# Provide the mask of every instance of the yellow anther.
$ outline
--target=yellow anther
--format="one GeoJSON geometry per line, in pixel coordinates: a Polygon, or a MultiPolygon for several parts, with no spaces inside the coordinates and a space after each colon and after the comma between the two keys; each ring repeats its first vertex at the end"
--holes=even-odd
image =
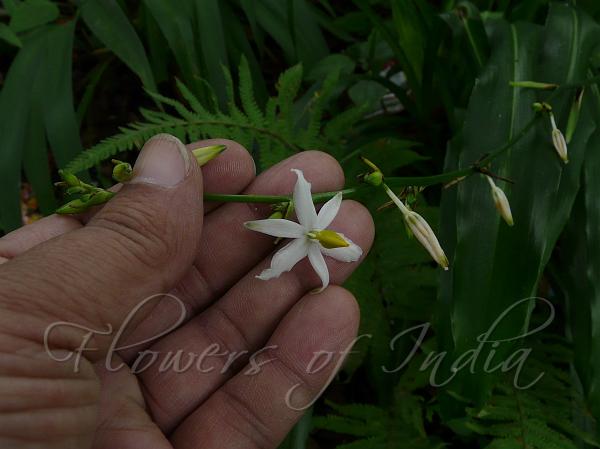
{"type": "Polygon", "coordinates": [[[348,247],[349,244],[340,234],[330,230],[323,230],[319,231],[313,231],[308,234],[309,238],[319,241],[324,248],[331,249],[335,248],[348,247]]]}

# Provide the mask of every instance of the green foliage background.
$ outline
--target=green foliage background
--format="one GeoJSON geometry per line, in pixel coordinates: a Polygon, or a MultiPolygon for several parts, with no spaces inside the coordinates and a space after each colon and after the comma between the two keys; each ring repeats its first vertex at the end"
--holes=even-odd
{"type": "MultiPolygon", "coordinates": [[[[443,447],[546,448],[599,447],[597,424],[600,411],[600,94],[594,78],[600,74],[600,3],[596,1],[496,0],[455,1],[395,0],[180,0],[84,0],[80,1],[4,0],[0,26],[0,224],[5,233],[22,225],[20,194],[22,180],[31,185],[43,214],[50,214],[61,201],[53,186],[59,168],[65,168],[104,186],[111,172],[105,161],[113,156],[133,160],[132,151],[157,132],[169,132],[189,141],[207,137],[225,137],[239,141],[254,154],[260,171],[297,152],[317,148],[336,156],[352,185],[363,170],[357,155],[368,156],[389,176],[420,177],[468,167],[496,149],[512,144],[489,168],[514,183],[498,182],[508,195],[517,224],[509,229],[495,212],[487,184],[477,174],[446,190],[435,184],[419,194],[416,209],[436,227],[452,268],[442,274],[415,240],[407,238],[400,213],[391,209],[377,210],[387,200],[382,194],[361,198],[375,216],[377,235],[373,251],[347,283],[361,305],[363,335],[341,374],[282,444],[283,448],[439,448],[443,447]],[[500,343],[479,345],[477,340],[515,301],[536,296],[546,298],[557,314],[542,332],[500,343]],[[564,166],[552,149],[549,121],[532,110],[532,102],[550,100],[560,129],[568,130],[570,163],[564,166]],[[515,387],[515,370],[486,369],[529,351],[517,383],[525,386],[543,372],[542,380],[526,390],[515,387]],[[511,87],[509,82],[530,80],[574,86],[555,92],[511,87]],[[479,349],[474,363],[453,375],[452,362],[479,349]],[[432,359],[438,353],[439,367],[435,378],[432,359]],[[580,110],[575,106],[585,83],[580,110]],[[414,331],[393,340],[407,328],[414,331]]],[[[548,303],[538,299],[514,308],[492,333],[495,340],[520,336],[548,320],[548,303]]]]}

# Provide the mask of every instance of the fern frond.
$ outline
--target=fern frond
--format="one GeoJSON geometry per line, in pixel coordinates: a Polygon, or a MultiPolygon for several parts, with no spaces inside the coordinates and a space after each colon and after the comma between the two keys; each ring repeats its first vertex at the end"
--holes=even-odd
{"type": "Polygon", "coordinates": [[[580,439],[591,446],[600,447],[596,438],[573,423],[573,411],[583,404],[569,374],[563,369],[559,369],[556,365],[567,366],[572,357],[572,352],[563,347],[560,351],[555,352],[555,358],[550,360],[545,355],[545,346],[542,341],[531,353],[537,355],[527,360],[522,372],[522,383],[526,384],[537,378],[540,372],[545,374],[536,384],[527,389],[518,389],[513,384],[514,378],[508,377],[496,386],[488,403],[479,409],[466,409],[469,416],[466,426],[474,432],[492,439],[487,447],[495,449],[513,448],[542,449],[574,449],[578,446],[573,442],[580,439]],[[563,356],[556,359],[556,354],[563,356]]]}
{"type": "Polygon", "coordinates": [[[243,55],[239,69],[239,91],[241,103],[245,113],[252,122],[258,126],[264,126],[265,122],[263,113],[258,106],[254,97],[252,77],[247,59],[243,55]]]}
{"type": "Polygon", "coordinates": [[[327,148],[339,146],[340,142],[321,134],[324,103],[320,101],[310,112],[308,129],[298,129],[294,112],[294,101],[300,89],[302,78],[302,65],[290,68],[279,77],[277,97],[269,98],[265,112],[257,105],[253,91],[251,73],[247,62],[243,59],[240,68],[240,82],[238,88],[241,110],[236,104],[234,85],[230,73],[225,70],[226,88],[228,99],[228,110],[222,113],[215,105],[202,103],[183,82],[176,80],[177,87],[187,105],[180,101],[154,92],[147,93],[166,110],[157,111],[142,109],[140,113],[143,120],[121,128],[119,133],[102,141],[81,154],[68,164],[65,170],[75,173],[88,169],[121,152],[141,147],[146,140],[159,133],[172,133],[182,140],[193,141],[208,138],[227,138],[235,140],[257,154],[260,167],[264,169],[295,153],[310,148],[327,148]]]}

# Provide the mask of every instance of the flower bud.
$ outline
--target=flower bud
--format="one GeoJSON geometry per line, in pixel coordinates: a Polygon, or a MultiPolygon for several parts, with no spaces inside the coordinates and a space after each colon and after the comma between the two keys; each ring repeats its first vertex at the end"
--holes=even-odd
{"type": "Polygon", "coordinates": [[[133,174],[133,169],[131,164],[114,159],[112,161],[115,165],[113,169],[112,175],[113,179],[119,182],[127,182],[132,178],[133,174]]]}
{"type": "Polygon", "coordinates": [[[365,183],[369,184],[376,187],[381,185],[383,181],[383,175],[380,171],[376,171],[368,174],[364,176],[364,179],[365,183]]]}
{"type": "Polygon", "coordinates": [[[77,214],[85,212],[93,206],[104,204],[116,194],[106,190],[98,189],[96,192],[84,194],[80,197],[65,204],[57,209],[55,213],[64,215],[71,214],[77,214]]]}
{"type": "Polygon", "coordinates": [[[66,184],[69,187],[76,187],[80,186],[81,183],[79,179],[73,174],[69,172],[65,172],[64,170],[59,170],[59,174],[61,178],[66,184]]]}
{"type": "Polygon", "coordinates": [[[535,89],[548,90],[556,89],[559,85],[552,83],[548,83],[532,81],[512,81],[508,84],[513,87],[518,87],[535,89]]]}
{"type": "Polygon", "coordinates": [[[392,200],[398,207],[402,213],[406,224],[411,232],[424,247],[428,251],[431,256],[444,270],[448,270],[449,264],[448,260],[434,232],[424,218],[417,213],[409,209],[394,193],[388,186],[384,184],[385,191],[392,200]]]}
{"type": "Polygon", "coordinates": [[[510,226],[514,225],[511,209],[507,198],[503,190],[497,187],[490,176],[486,176],[491,188],[491,191],[495,206],[499,213],[506,223],[510,226]]]}
{"type": "Polygon", "coordinates": [[[84,201],[80,199],[76,199],[69,202],[58,208],[55,212],[62,215],[75,214],[81,213],[86,211],[87,207],[84,201]]]}
{"type": "Polygon", "coordinates": [[[220,154],[227,148],[226,145],[214,145],[210,146],[193,149],[192,152],[197,161],[197,162],[201,167],[210,161],[215,158],[220,154]]]}
{"type": "Polygon", "coordinates": [[[432,257],[444,270],[448,270],[449,264],[448,260],[443,250],[440,245],[438,240],[428,223],[417,213],[411,210],[404,218],[409,228],[418,241],[422,244],[432,257]]]}
{"type": "Polygon", "coordinates": [[[552,138],[553,144],[558,154],[562,161],[566,164],[569,162],[568,157],[567,143],[562,133],[558,128],[555,121],[554,116],[551,111],[549,112],[552,128],[552,138]]]}

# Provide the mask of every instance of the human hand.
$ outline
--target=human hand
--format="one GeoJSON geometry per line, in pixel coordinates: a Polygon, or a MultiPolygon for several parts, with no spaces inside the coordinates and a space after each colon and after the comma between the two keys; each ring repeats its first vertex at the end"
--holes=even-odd
{"type": "MultiPolygon", "coordinates": [[[[354,297],[341,287],[331,286],[317,295],[307,294],[321,283],[305,259],[288,273],[266,283],[254,277],[269,265],[274,239],[243,229],[243,222],[267,217],[269,207],[235,203],[220,205],[202,202],[202,192],[289,194],[296,180],[289,169],[302,169],[316,192],[340,189],[344,182],[341,168],[333,158],[320,152],[301,152],[256,177],[252,159],[242,147],[228,140],[226,152],[200,170],[187,150],[174,139],[162,136],[147,142],[135,167],[136,176],[105,206],[85,217],[50,216],[0,238],[0,373],[0,447],[5,448],[207,448],[275,448],[303,413],[287,401],[300,408],[312,401],[327,384],[357,331],[359,314],[354,297]],[[212,356],[186,369],[160,366],[179,351],[180,365],[210,349],[212,356]],[[81,347],[85,327],[108,334],[94,333],[78,363],[74,356],[61,363],[55,359],[81,347]],[[310,371],[309,366],[319,350],[334,355],[323,369],[310,371]],[[182,314],[181,303],[186,309],[183,325],[159,339],[155,337],[176,323],[182,314]],[[110,344],[132,345],[147,339],[151,342],[112,352],[110,344]],[[49,352],[44,344],[44,332],[57,321],[81,325],[55,325],[48,334],[49,352]],[[147,297],[168,291],[172,297],[164,295],[135,310],[147,297]],[[254,363],[263,363],[258,372],[248,374],[254,363]],[[117,330],[126,322],[123,334],[117,338],[117,330]]],[[[333,225],[368,252],[373,236],[372,218],[362,205],[345,200],[333,225]]],[[[358,264],[327,260],[333,285],[343,282],[358,264]]],[[[224,141],[202,141],[188,147],[194,148],[224,141]]]]}

